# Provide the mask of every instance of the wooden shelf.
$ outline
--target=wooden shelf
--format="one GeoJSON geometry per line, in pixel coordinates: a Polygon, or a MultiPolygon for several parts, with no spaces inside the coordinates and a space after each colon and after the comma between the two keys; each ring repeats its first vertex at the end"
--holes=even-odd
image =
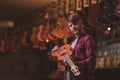
{"type": "Polygon", "coordinates": [[[111,69],[116,68],[120,68],[120,66],[110,66],[108,67],[96,67],[96,69],[111,69]]]}

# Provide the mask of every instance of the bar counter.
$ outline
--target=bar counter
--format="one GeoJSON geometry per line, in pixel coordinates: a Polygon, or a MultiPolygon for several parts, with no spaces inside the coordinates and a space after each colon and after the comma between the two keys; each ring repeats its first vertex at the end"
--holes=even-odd
{"type": "Polygon", "coordinates": [[[120,66],[111,66],[113,67],[108,67],[100,68],[96,68],[95,76],[95,80],[120,80],[120,66]]]}

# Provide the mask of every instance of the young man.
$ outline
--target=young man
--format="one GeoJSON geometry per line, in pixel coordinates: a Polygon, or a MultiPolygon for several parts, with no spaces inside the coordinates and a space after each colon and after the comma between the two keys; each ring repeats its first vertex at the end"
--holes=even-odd
{"type": "MultiPolygon", "coordinates": [[[[97,48],[96,43],[91,35],[87,33],[88,29],[88,28],[84,26],[81,18],[78,14],[74,13],[75,14],[70,15],[68,23],[69,30],[73,33],[74,37],[73,41],[70,44],[72,52],[72,56],[71,56],[73,61],[78,68],[80,72],[81,73],[77,76],[75,76],[68,65],[66,65],[65,78],[65,80],[94,80],[95,67],[96,63],[96,56],[97,48]]],[[[58,49],[60,48],[56,46],[51,50],[54,51],[58,49]]]]}

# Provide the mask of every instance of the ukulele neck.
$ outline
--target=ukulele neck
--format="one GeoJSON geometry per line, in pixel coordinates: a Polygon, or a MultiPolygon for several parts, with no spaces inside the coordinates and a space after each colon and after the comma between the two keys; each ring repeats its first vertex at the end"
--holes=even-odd
{"type": "Polygon", "coordinates": [[[70,57],[67,53],[63,53],[61,56],[63,57],[71,68],[74,67],[75,67],[75,65],[72,61],[70,57]]]}

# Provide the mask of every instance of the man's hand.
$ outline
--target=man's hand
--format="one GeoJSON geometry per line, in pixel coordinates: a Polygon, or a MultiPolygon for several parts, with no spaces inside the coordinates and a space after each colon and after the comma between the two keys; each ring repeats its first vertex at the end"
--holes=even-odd
{"type": "Polygon", "coordinates": [[[58,50],[58,46],[54,46],[54,47],[51,52],[57,51],[58,50]]]}

